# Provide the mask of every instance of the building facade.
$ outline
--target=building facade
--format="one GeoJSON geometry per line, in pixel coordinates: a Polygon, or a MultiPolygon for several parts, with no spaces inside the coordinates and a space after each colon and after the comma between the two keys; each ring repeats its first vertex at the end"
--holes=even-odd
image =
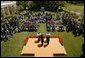
{"type": "Polygon", "coordinates": [[[15,14],[16,10],[16,1],[1,1],[1,18],[2,16],[5,17],[6,16],[15,14]]]}

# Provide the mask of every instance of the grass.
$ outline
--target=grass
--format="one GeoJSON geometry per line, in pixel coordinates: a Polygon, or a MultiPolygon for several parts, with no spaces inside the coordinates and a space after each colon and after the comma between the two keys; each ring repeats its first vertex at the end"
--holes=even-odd
{"type": "Polygon", "coordinates": [[[40,23],[40,26],[38,32],[44,33],[43,34],[47,32],[46,29],[46,23],[40,23]]]}
{"type": "Polygon", "coordinates": [[[79,5],[69,4],[67,3],[65,6],[66,9],[71,10],[77,12],[81,12],[79,13],[84,14],[84,6],[79,5]]]}
{"type": "MultiPolygon", "coordinates": [[[[12,37],[9,41],[8,39],[7,42],[2,41],[1,44],[1,57],[16,57],[14,56],[19,57],[22,56],[20,54],[22,50],[24,42],[24,39],[26,36],[36,34],[37,32],[20,32],[22,33],[18,33],[14,34],[13,39],[12,37]]],[[[52,34],[57,36],[57,35],[61,36],[64,40],[64,46],[66,50],[67,54],[66,58],[67,56],[72,57],[79,57],[82,53],[83,52],[82,49],[82,45],[84,42],[84,40],[82,36],[76,37],[75,38],[71,32],[49,32],[52,34]]],[[[44,34],[47,32],[46,29],[46,24],[42,23],[40,23],[40,26],[38,32],[41,32],[44,34]]]]}
{"type": "Polygon", "coordinates": [[[11,57],[15,56],[19,56],[21,52],[24,41],[24,37],[28,34],[27,32],[23,32],[21,33],[17,33],[12,37],[14,38],[12,38],[6,42],[2,41],[1,44],[1,56],[9,57],[10,55],[10,57],[13,56],[11,57]]]}
{"type": "Polygon", "coordinates": [[[67,54],[67,56],[72,57],[79,57],[82,53],[82,45],[84,42],[82,36],[76,37],[75,38],[71,32],[54,32],[54,34],[56,34],[57,36],[57,34],[63,38],[64,40],[64,46],[66,50],[67,54]]]}
{"type": "Polygon", "coordinates": [[[70,11],[72,11],[80,13],[79,18],[79,19],[83,19],[84,11],[84,6],[83,5],[79,5],[71,4],[67,3],[65,6],[65,8],[69,10],[70,11]]]}

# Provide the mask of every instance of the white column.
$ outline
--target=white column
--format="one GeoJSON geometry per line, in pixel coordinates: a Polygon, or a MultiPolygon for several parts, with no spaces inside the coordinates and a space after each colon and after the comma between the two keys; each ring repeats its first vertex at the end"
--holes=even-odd
{"type": "Polygon", "coordinates": [[[2,8],[2,12],[5,18],[5,16],[6,16],[4,8],[2,8]]]}
{"type": "Polygon", "coordinates": [[[7,8],[7,14],[10,15],[9,6],[7,8]]]}

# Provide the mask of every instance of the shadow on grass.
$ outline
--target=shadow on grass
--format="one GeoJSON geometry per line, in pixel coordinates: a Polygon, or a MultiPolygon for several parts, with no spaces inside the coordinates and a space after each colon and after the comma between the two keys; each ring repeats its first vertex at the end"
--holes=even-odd
{"type": "Polygon", "coordinates": [[[82,46],[82,50],[83,52],[80,56],[80,57],[84,57],[84,43],[82,46]]]}
{"type": "Polygon", "coordinates": [[[8,39],[5,39],[1,41],[7,42],[8,39]]]}

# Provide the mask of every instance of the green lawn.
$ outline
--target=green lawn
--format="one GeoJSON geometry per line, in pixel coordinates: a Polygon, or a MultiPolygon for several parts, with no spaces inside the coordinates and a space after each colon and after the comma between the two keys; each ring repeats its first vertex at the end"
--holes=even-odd
{"type": "Polygon", "coordinates": [[[84,14],[84,6],[83,5],[79,5],[69,4],[68,3],[65,5],[66,6],[64,7],[70,11],[72,11],[80,13],[80,14],[79,18],[82,19],[82,17],[84,14]]]}
{"type": "Polygon", "coordinates": [[[84,42],[83,38],[81,37],[83,36],[76,37],[75,38],[71,32],[54,32],[54,34],[61,36],[64,40],[64,46],[68,55],[66,56],[71,56],[72,57],[76,56],[77,57],[81,55],[82,53],[82,45],[84,42]]]}
{"type": "Polygon", "coordinates": [[[81,12],[79,13],[84,14],[84,6],[79,5],[69,4],[67,3],[65,6],[66,9],[71,10],[77,12],[81,12]]]}
{"type": "MultiPolygon", "coordinates": [[[[12,37],[14,38],[12,38],[6,42],[2,41],[1,44],[1,57],[16,57],[14,56],[19,57],[22,56],[20,54],[22,50],[24,42],[24,38],[29,35],[29,36],[37,33],[37,32],[20,32],[22,33],[17,33],[12,37]]],[[[82,45],[84,42],[84,38],[81,37],[83,36],[76,37],[75,38],[71,32],[49,32],[52,34],[57,36],[57,35],[61,36],[64,40],[64,46],[66,50],[67,54],[66,58],[67,56],[72,57],[79,57],[82,53],[82,45]]],[[[42,23],[40,23],[40,26],[38,32],[41,32],[44,34],[47,32],[46,29],[46,24],[42,23]]]]}

